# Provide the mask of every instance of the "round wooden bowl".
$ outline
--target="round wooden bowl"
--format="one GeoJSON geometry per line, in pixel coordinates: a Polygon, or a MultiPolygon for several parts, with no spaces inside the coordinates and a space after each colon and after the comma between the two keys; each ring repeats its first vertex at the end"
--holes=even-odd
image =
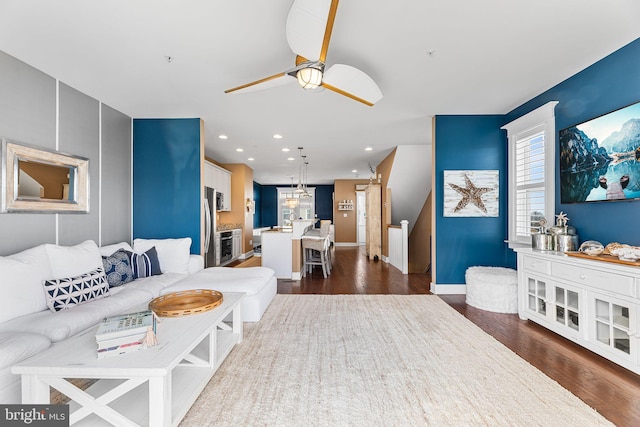
{"type": "Polygon", "coordinates": [[[197,289],[195,290],[189,290],[174,292],[153,299],[149,304],[149,308],[159,317],[177,317],[197,314],[211,310],[221,304],[223,300],[223,296],[221,292],[207,289],[197,289]]]}

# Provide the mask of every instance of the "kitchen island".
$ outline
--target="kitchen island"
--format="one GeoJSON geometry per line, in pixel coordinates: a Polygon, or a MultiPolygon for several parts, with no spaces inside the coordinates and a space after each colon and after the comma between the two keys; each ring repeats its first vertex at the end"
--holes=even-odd
{"type": "Polygon", "coordinates": [[[301,276],[302,267],[301,244],[300,240],[307,230],[313,227],[316,220],[293,220],[293,227],[274,228],[262,231],[261,236],[262,256],[261,261],[263,266],[271,268],[276,272],[276,277],[282,279],[300,280],[301,276]]]}

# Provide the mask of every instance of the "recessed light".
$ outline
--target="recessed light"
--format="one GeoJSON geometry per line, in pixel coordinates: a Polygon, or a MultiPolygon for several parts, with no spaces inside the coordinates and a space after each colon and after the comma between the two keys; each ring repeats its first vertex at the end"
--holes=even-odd
{"type": "Polygon", "coordinates": [[[350,172],[355,173],[359,172],[355,169],[354,169],[350,172]]]}
{"type": "Polygon", "coordinates": [[[366,146],[365,151],[371,151],[374,149],[371,147],[367,147],[366,146]]]}
{"type": "Polygon", "coordinates": [[[242,152],[245,151],[241,148],[236,148],[236,151],[238,152],[242,152]]]}
{"type": "Polygon", "coordinates": [[[296,159],[292,157],[288,157],[287,160],[292,161],[296,159]]]}
{"type": "Polygon", "coordinates": [[[249,156],[248,161],[254,161],[254,158],[250,157],[249,156]]]}
{"type": "Polygon", "coordinates": [[[228,136],[223,134],[222,134],[218,136],[218,138],[224,140],[228,139],[228,136]]]}
{"type": "Polygon", "coordinates": [[[283,137],[282,135],[278,134],[274,134],[273,137],[275,139],[282,139],[283,137]]]}
{"type": "Polygon", "coordinates": [[[282,148],[282,151],[284,152],[288,152],[291,150],[289,149],[285,147],[286,148],[282,148]]]}

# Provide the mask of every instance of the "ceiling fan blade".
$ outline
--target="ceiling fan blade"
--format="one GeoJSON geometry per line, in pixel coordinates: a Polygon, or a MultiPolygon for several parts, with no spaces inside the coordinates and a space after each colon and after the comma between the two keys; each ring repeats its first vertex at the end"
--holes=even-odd
{"type": "Polygon", "coordinates": [[[353,67],[342,64],[335,64],[325,71],[322,81],[322,86],[335,92],[365,104],[371,106],[383,98],[383,94],[375,82],[365,73],[353,67]]]}
{"type": "MultiPolygon", "coordinates": [[[[333,28],[333,18],[329,19],[330,15],[330,10],[334,9],[333,16],[335,18],[335,9],[339,0],[295,0],[288,14],[286,25],[286,34],[289,45],[292,51],[296,54],[304,57],[311,61],[318,61],[323,50],[326,56],[325,37],[328,29],[328,36],[330,37],[331,31],[329,22],[333,28]]],[[[328,47],[328,38],[326,42],[328,47]]]]}
{"type": "Polygon", "coordinates": [[[338,0],[332,0],[331,3],[327,20],[324,37],[319,60],[320,62],[325,63],[329,44],[333,28],[334,21],[338,6],[338,0]]]}
{"type": "Polygon", "coordinates": [[[293,82],[293,80],[287,79],[281,79],[281,77],[284,77],[296,70],[295,67],[294,69],[285,71],[262,79],[239,86],[229,89],[225,90],[225,93],[230,93],[234,92],[239,93],[244,93],[259,90],[267,89],[273,87],[279,86],[293,82]],[[259,87],[255,87],[259,85],[259,87]]]}

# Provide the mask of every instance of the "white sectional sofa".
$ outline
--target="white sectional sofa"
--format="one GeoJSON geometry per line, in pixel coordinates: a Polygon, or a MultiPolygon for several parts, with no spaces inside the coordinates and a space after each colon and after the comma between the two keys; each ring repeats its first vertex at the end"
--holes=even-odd
{"type": "Polygon", "coordinates": [[[192,239],[135,240],[133,249],[126,242],[99,248],[92,240],[70,247],[45,244],[0,259],[0,299],[4,308],[0,313],[0,404],[21,403],[20,377],[11,373],[12,366],[55,345],[63,345],[67,338],[94,327],[105,317],[141,309],[152,299],[162,294],[187,289],[209,288],[224,291],[247,292],[242,304],[243,321],[258,321],[276,292],[277,284],[273,270],[261,267],[243,269],[217,268],[203,270],[203,257],[188,254],[192,239]],[[117,266],[102,262],[104,258],[113,261],[115,253],[127,253],[140,270],[140,276],[145,276],[144,268],[149,267],[148,277],[139,277],[120,285],[119,276],[133,278],[117,266]],[[99,272],[108,267],[112,273],[106,281],[107,275],[99,272]],[[151,263],[155,270],[151,276],[151,263]]]}

